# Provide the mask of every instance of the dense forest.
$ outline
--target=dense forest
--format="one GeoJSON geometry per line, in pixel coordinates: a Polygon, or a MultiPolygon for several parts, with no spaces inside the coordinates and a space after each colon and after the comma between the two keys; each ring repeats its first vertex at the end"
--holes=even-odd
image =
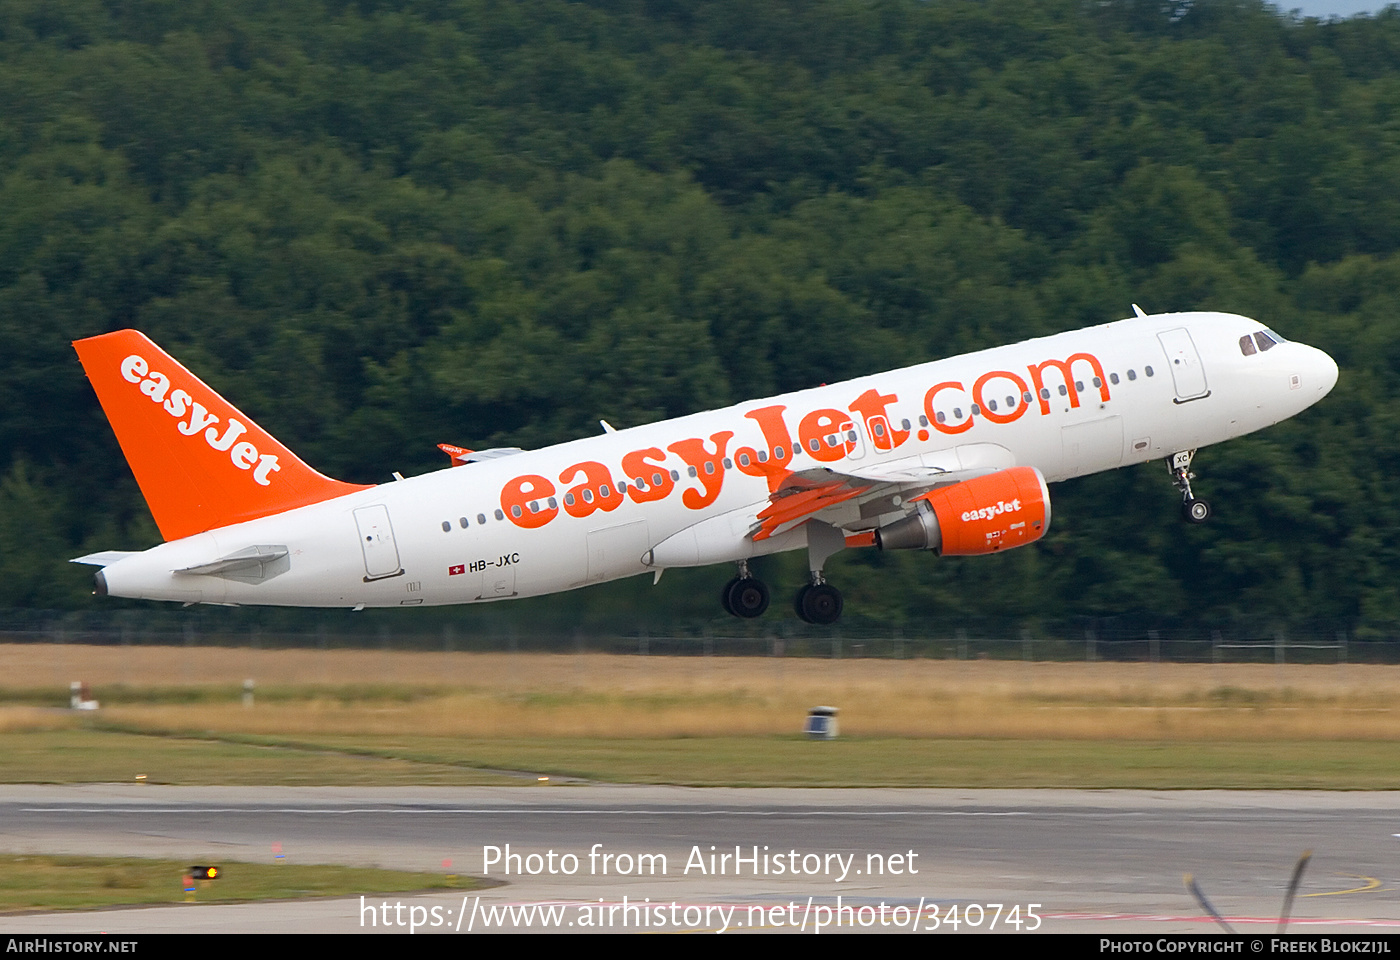
{"type": "MultiPolygon", "coordinates": [[[[1126,316],[1135,301],[1151,312],[1199,308],[1241,312],[1334,355],[1343,373],[1332,396],[1297,419],[1199,455],[1197,491],[1217,508],[1211,524],[1184,526],[1165,470],[1155,463],[1056,485],[1054,526],[1044,542],[1000,557],[962,560],[848,551],[831,564],[849,604],[899,625],[981,614],[1326,617],[1361,622],[1400,621],[1400,11],[1319,23],[1253,0],[824,0],[598,0],[7,0],[0,20],[0,607],[89,608],[90,572],[65,562],[84,551],[151,546],[159,538],[69,342],[128,325],[143,330],[323,472],[360,483],[446,467],[437,442],[534,447],[596,432],[599,417],[626,426],[1126,316]]],[[[654,600],[712,617],[727,570],[708,570],[651,593],[624,583],[566,597],[576,612],[654,600]]],[[[769,560],[776,592],[802,566],[769,560]]]]}

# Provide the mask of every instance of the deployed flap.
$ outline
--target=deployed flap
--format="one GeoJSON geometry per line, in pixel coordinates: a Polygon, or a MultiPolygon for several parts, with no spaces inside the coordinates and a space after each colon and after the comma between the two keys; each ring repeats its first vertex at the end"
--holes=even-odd
{"type": "Polygon", "coordinates": [[[874,484],[824,469],[817,469],[788,474],[771,494],[768,506],[758,512],[756,518],[761,524],[751,535],[755,542],[773,537],[783,525],[808,519],[827,508],[859,496],[871,489],[874,484]]]}
{"type": "Polygon", "coordinates": [[[122,330],[73,343],[163,537],[170,540],[336,498],[368,487],[337,481],[319,474],[143,335],[135,330],[122,330]]]}
{"type": "Polygon", "coordinates": [[[906,497],[1007,469],[1016,465],[1010,449],[994,443],[972,443],[916,456],[873,463],[844,461],[839,471],[828,468],[816,468],[787,474],[777,485],[767,506],[756,515],[759,525],[751,535],[754,540],[768,539],[809,519],[829,519],[820,515],[829,508],[854,499],[865,505],[884,497],[906,497]]]}

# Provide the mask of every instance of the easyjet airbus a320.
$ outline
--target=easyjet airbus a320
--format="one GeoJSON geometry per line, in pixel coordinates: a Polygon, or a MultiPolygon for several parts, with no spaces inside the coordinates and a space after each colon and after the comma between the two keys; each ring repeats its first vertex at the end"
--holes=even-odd
{"type": "Polygon", "coordinates": [[[74,344],[166,542],[142,552],[102,552],[75,561],[97,565],[98,594],[185,602],[366,608],[469,603],[539,595],[675,567],[734,563],[738,574],[722,589],[722,606],[736,617],[757,617],[768,607],[769,589],[750,574],[747,561],[759,555],[805,548],[811,577],[796,595],[796,612],[809,623],[833,623],[842,613],[841,595],[821,574],[827,559],[844,548],[917,549],[958,556],[993,553],[1033,543],[1050,524],[1049,482],[1164,458],[1190,523],[1207,520],[1211,508],[1191,493],[1194,451],[1272,425],[1309,407],[1333,389],[1339,370],[1325,352],[1286,340],[1252,319],[1219,313],[1144,314],[1129,319],[639,427],[530,451],[511,448],[471,451],[444,445],[457,468],[368,487],[343,483],[316,472],[140,333],[127,329],[74,344]]]}

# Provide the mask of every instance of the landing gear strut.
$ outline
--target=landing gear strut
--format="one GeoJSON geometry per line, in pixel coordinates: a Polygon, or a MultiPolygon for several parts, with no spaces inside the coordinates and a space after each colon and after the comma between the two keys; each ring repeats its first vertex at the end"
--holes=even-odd
{"type": "Polygon", "coordinates": [[[1182,494],[1182,513],[1184,521],[1194,524],[1204,523],[1210,516],[1212,511],[1208,502],[1195,498],[1192,492],[1190,482],[1196,475],[1189,470],[1196,450],[1189,450],[1176,453],[1166,459],[1168,469],[1173,478],[1173,483],[1182,494]]]}
{"type": "Polygon", "coordinates": [[[845,547],[845,536],[843,530],[813,519],[806,524],[811,582],[799,590],[795,598],[794,607],[799,618],[810,624],[827,625],[837,622],[843,610],[843,601],[839,591],[825,581],[821,571],[828,558],[845,547]]]}
{"type": "Polygon", "coordinates": [[[739,618],[751,619],[762,615],[769,606],[770,597],[768,589],[762,581],[750,575],[746,562],[741,562],[738,576],[726,584],[721,594],[721,603],[726,612],[739,618]]]}

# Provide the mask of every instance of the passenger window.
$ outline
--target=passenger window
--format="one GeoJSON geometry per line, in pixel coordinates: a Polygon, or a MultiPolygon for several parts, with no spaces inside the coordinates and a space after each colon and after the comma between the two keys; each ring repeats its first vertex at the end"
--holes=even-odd
{"type": "Polygon", "coordinates": [[[1129,381],[1136,381],[1136,372],[1132,369],[1127,370],[1127,377],[1129,381]]]}
{"type": "Polygon", "coordinates": [[[499,521],[504,520],[504,514],[502,510],[498,508],[494,512],[494,517],[499,521]]]}
{"type": "Polygon", "coordinates": [[[946,417],[944,413],[940,411],[936,414],[936,418],[938,423],[946,423],[946,417]]]}
{"type": "Polygon", "coordinates": [[[477,517],[478,524],[483,525],[486,523],[486,516],[483,514],[478,514],[478,519],[477,517]]]}
{"type": "Polygon", "coordinates": [[[468,518],[464,516],[459,518],[459,524],[462,529],[467,529],[469,525],[468,518]]]}
{"type": "Polygon", "coordinates": [[[1051,394],[1049,388],[1041,388],[1040,393],[1041,399],[1046,400],[1050,399],[1051,394]]]}
{"type": "Polygon", "coordinates": [[[442,526],[443,532],[450,532],[451,528],[451,524],[450,521],[443,521],[442,526]]]}
{"type": "MultiPolygon", "coordinates": [[[[997,407],[995,400],[988,400],[988,409],[992,411],[996,411],[997,407]]],[[[976,408],[974,406],[974,412],[976,412],[976,408]]]]}
{"type": "Polygon", "coordinates": [[[920,415],[919,419],[919,423],[921,427],[929,427],[929,422],[927,416],[920,415]]]}
{"type": "Polygon", "coordinates": [[[1145,366],[1144,370],[1146,377],[1152,377],[1154,374],[1153,368],[1150,366],[1145,366]]]}
{"type": "Polygon", "coordinates": [[[1061,396],[1067,396],[1068,391],[1065,385],[1062,384],[1058,386],[1058,391],[1061,396]]]}
{"type": "Polygon", "coordinates": [[[1110,373],[1110,381],[1112,385],[1118,385],[1120,381],[1119,376],[1115,373],[1110,373]]]}

